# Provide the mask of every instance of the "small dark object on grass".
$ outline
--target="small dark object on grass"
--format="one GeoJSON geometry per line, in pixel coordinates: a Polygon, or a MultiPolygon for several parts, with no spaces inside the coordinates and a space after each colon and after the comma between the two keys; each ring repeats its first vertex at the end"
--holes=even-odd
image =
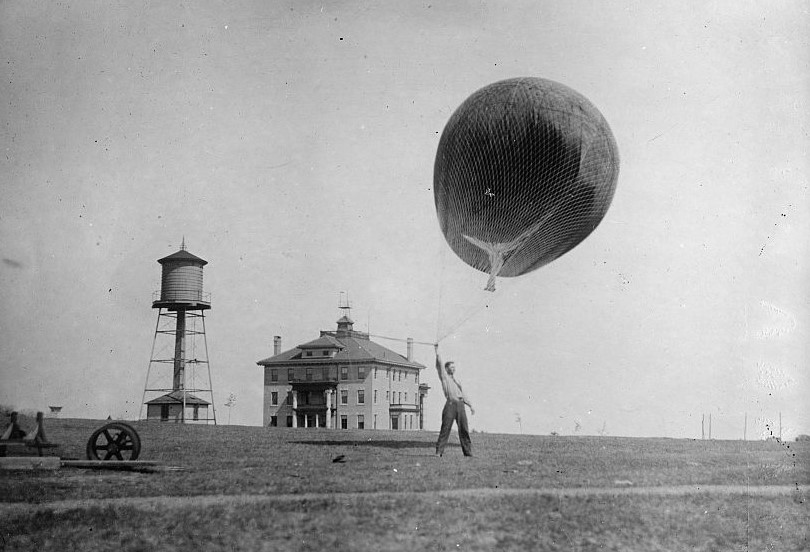
{"type": "Polygon", "coordinates": [[[333,458],[332,462],[335,463],[345,463],[345,455],[338,455],[337,457],[333,458]]]}

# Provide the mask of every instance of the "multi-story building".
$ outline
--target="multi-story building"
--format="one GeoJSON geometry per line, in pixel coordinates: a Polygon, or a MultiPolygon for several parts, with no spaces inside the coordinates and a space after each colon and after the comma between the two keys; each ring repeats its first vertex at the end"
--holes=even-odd
{"type": "Polygon", "coordinates": [[[274,356],[257,362],[264,370],[264,395],[263,418],[264,426],[319,427],[342,429],[386,429],[415,430],[423,428],[423,403],[429,387],[420,382],[421,372],[425,366],[412,360],[412,340],[407,339],[407,354],[403,356],[370,340],[368,334],[353,330],[353,321],[344,315],[337,323],[337,332],[322,331],[317,339],[282,352],[280,336],[274,337],[274,356]]]}

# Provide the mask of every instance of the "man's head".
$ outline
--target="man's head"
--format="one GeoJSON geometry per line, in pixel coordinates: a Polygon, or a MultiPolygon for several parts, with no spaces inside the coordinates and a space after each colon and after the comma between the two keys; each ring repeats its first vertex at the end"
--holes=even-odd
{"type": "Polygon", "coordinates": [[[445,370],[448,374],[453,375],[455,371],[455,365],[453,361],[447,361],[444,366],[445,370]]]}

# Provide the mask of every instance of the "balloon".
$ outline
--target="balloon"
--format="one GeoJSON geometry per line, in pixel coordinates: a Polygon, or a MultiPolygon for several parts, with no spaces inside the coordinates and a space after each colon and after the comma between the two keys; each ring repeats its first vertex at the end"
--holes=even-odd
{"type": "Polygon", "coordinates": [[[496,276],[516,277],[538,269],[574,248],[597,227],[610,206],[618,180],[619,158],[616,142],[604,117],[585,97],[567,86],[542,78],[514,78],[491,84],[475,92],[459,106],[447,123],[439,143],[434,168],[434,199],[441,229],[452,250],[467,264],[490,275],[486,290],[494,291],[496,276]]]}

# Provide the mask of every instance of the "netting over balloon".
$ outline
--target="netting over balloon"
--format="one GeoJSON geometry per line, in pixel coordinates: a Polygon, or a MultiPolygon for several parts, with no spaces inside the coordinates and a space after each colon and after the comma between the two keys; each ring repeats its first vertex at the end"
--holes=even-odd
{"type": "Polygon", "coordinates": [[[467,264],[490,275],[486,289],[494,290],[495,276],[514,277],[535,270],[568,252],[588,236],[604,217],[613,197],[618,177],[619,157],[615,140],[604,117],[583,95],[561,84],[540,78],[519,78],[497,82],[474,92],[451,116],[440,139],[434,169],[434,198],[441,229],[450,247],[467,264]]]}

